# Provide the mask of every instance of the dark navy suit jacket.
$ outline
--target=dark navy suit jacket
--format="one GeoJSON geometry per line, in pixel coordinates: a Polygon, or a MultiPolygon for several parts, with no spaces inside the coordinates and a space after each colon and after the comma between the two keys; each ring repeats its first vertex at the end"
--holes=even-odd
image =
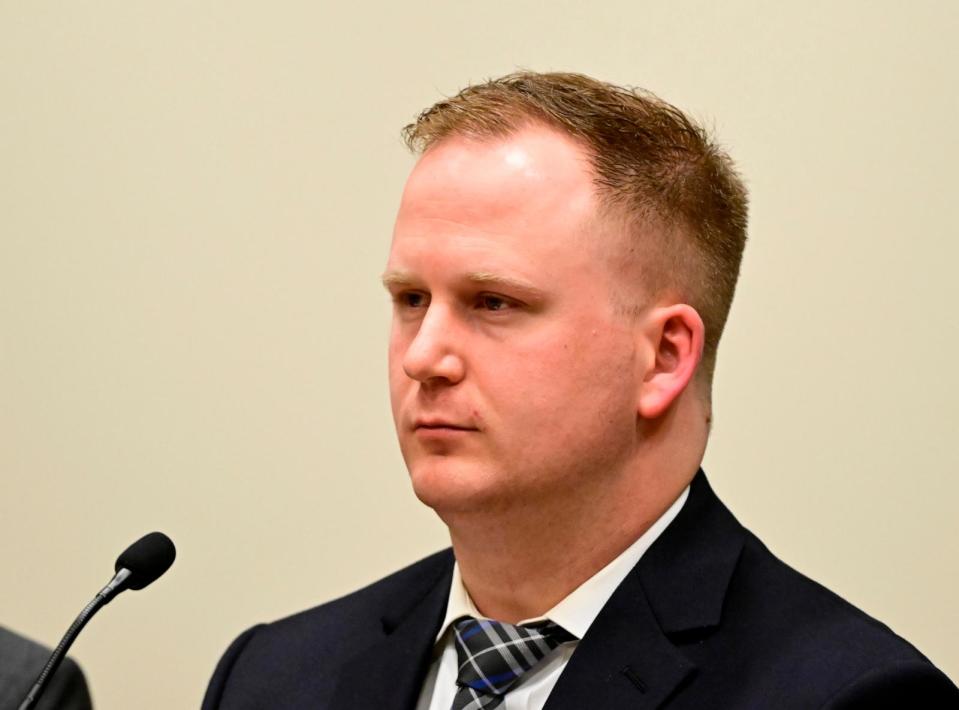
{"type": "MultiPolygon", "coordinates": [[[[545,710],[736,709],[959,708],[959,690],[919,652],[883,625],[782,563],[726,510],[699,471],[683,509],[618,588],[580,642],[546,703],[545,710]]],[[[248,630],[231,645],[217,667],[203,703],[203,710],[412,710],[429,666],[434,640],[444,615],[454,556],[447,549],[350,595],[289,618],[248,630]]]]}

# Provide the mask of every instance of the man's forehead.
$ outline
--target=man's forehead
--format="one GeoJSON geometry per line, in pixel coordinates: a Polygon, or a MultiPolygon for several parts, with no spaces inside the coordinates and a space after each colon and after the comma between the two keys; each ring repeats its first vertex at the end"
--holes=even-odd
{"type": "Polygon", "coordinates": [[[503,137],[477,137],[454,135],[444,139],[425,152],[412,171],[405,188],[400,211],[423,216],[450,207],[487,216],[505,216],[520,210],[534,213],[560,210],[585,217],[595,213],[596,201],[592,167],[586,150],[572,138],[554,129],[534,123],[503,137]]]}
{"type": "Polygon", "coordinates": [[[596,273],[607,268],[611,249],[618,252],[621,241],[609,239],[611,226],[596,194],[594,172],[588,152],[578,141],[555,129],[533,124],[508,136],[490,138],[450,137],[428,149],[415,167],[406,186],[396,222],[388,267],[402,269],[421,262],[453,268],[443,260],[468,259],[470,269],[523,277],[538,283],[551,273],[596,273]]]}

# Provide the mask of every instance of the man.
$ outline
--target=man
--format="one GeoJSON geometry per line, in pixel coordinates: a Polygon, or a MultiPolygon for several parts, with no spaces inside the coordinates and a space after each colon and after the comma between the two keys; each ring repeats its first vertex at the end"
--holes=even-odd
{"type": "Polygon", "coordinates": [[[384,280],[395,304],[389,354],[391,399],[399,441],[416,493],[449,527],[453,547],[345,598],[243,634],[221,660],[205,699],[204,708],[415,708],[423,710],[498,708],[732,708],[959,707],[959,691],[914,648],[877,622],[776,560],[718,501],[700,470],[711,418],[710,393],[718,343],[733,295],[746,233],[746,193],[729,160],[684,114],[654,97],[576,75],[520,73],[473,87],[428,109],[405,131],[409,145],[422,154],[405,187],[384,280]]]}

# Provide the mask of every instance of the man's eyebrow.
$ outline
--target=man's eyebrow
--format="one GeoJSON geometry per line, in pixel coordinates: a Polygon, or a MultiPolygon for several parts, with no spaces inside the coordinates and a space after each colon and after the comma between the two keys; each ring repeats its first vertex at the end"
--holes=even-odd
{"type": "Polygon", "coordinates": [[[504,275],[491,272],[478,271],[469,273],[466,278],[471,282],[483,285],[499,286],[504,288],[522,291],[531,294],[542,294],[542,290],[527,281],[504,275]]]}
{"type": "MultiPolygon", "coordinates": [[[[476,285],[500,287],[521,292],[530,296],[542,296],[544,292],[533,284],[521,279],[492,272],[482,271],[468,272],[463,279],[476,285]]],[[[381,280],[386,289],[409,287],[418,285],[422,282],[410,272],[399,269],[390,269],[383,273],[381,280]]]]}
{"type": "Polygon", "coordinates": [[[381,277],[381,281],[384,287],[388,289],[392,287],[402,287],[414,285],[416,281],[415,277],[409,272],[402,270],[391,269],[384,272],[381,277]]]}

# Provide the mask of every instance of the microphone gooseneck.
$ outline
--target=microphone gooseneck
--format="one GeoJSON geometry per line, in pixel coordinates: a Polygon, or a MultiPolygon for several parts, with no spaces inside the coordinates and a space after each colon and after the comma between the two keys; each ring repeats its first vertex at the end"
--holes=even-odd
{"type": "Polygon", "coordinates": [[[153,532],[144,536],[129,546],[118,558],[115,565],[116,574],[104,588],[84,607],[53,652],[27,695],[17,710],[29,710],[33,708],[79,633],[93,616],[119,593],[127,589],[139,590],[149,585],[169,569],[176,556],[175,546],[167,536],[159,532],[153,532]]]}

